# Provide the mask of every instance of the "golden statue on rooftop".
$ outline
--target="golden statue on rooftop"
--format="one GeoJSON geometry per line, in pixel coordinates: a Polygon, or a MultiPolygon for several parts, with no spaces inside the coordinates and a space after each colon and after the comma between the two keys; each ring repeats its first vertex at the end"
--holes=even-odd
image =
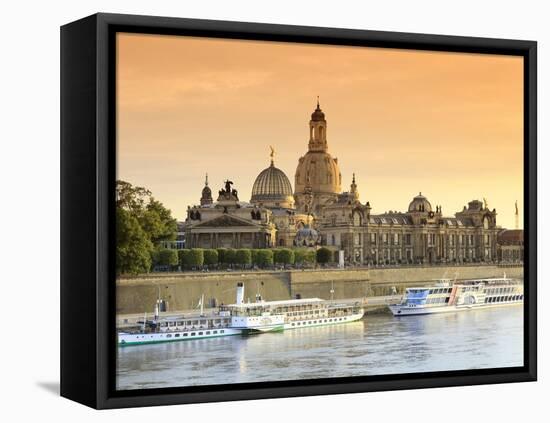
{"type": "Polygon", "coordinates": [[[271,159],[271,163],[273,166],[274,162],[275,149],[270,145],[269,147],[271,151],[270,154],[271,159]]]}

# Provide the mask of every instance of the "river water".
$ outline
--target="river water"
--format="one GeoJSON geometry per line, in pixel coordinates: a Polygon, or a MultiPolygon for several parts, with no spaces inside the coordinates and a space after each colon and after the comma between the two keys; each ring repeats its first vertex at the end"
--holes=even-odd
{"type": "Polygon", "coordinates": [[[117,362],[117,389],[121,390],[285,380],[419,372],[523,366],[523,308],[519,306],[500,307],[435,315],[411,316],[396,318],[388,314],[370,315],[359,321],[341,325],[298,329],[246,337],[236,336],[119,348],[117,362]]]}

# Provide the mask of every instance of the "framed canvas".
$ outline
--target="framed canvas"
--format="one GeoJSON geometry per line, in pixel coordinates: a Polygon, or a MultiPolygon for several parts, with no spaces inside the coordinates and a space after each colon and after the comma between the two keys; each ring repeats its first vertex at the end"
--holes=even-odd
{"type": "Polygon", "coordinates": [[[61,395],[95,408],[110,408],[528,381],[536,379],[536,42],[526,41],[107,14],[96,14],[61,27],[61,395]]]}

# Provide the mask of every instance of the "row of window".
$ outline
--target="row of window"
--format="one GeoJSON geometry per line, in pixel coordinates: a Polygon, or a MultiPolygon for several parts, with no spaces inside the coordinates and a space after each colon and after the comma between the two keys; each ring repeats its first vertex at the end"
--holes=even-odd
{"type": "Polygon", "coordinates": [[[448,303],[450,297],[436,297],[434,298],[429,298],[426,302],[426,304],[435,304],[448,303]]]}
{"type": "MultiPolygon", "coordinates": [[[[162,327],[172,327],[195,326],[206,326],[208,322],[205,320],[196,320],[192,321],[177,321],[161,322],[160,325],[162,327]]],[[[214,319],[212,321],[214,325],[225,324],[229,324],[229,319],[214,319]]]]}
{"type": "Polygon", "coordinates": [[[291,326],[310,325],[312,324],[323,323],[335,322],[345,320],[344,318],[329,318],[331,319],[318,320],[302,322],[292,323],[291,326]]]}
{"type": "Polygon", "coordinates": [[[181,333],[177,333],[173,335],[172,334],[168,334],[167,333],[166,338],[171,338],[173,337],[175,338],[192,336],[212,335],[223,334],[226,332],[223,330],[214,330],[212,331],[205,331],[186,333],[188,332],[181,333]]]}
{"type": "Polygon", "coordinates": [[[312,304],[308,305],[302,305],[292,306],[278,307],[272,308],[273,313],[277,314],[295,311],[311,311],[314,309],[322,309],[326,308],[326,305],[322,304],[312,304]]]}
{"type": "Polygon", "coordinates": [[[485,303],[495,303],[513,301],[518,301],[523,300],[523,295],[513,295],[511,296],[506,296],[490,297],[486,297],[485,299],[485,303]]]}
{"type": "MultiPolygon", "coordinates": [[[[399,244],[411,245],[412,241],[412,234],[403,234],[396,233],[392,234],[384,233],[380,234],[374,233],[370,233],[370,243],[374,245],[379,244],[377,243],[384,244],[401,245],[399,244]]],[[[474,235],[458,235],[452,234],[448,235],[449,245],[453,246],[457,245],[461,246],[468,245],[473,246],[475,240],[474,235]]],[[[428,245],[435,245],[438,234],[427,234],[427,239],[428,245]]],[[[489,235],[485,235],[484,241],[486,245],[490,243],[489,235]]]]}
{"type": "Polygon", "coordinates": [[[292,312],[286,314],[289,316],[299,316],[306,315],[317,314],[317,315],[321,312],[318,310],[314,310],[316,311],[308,310],[310,311],[306,311],[292,312]]]}
{"type": "Polygon", "coordinates": [[[451,287],[447,287],[443,288],[429,289],[429,295],[434,294],[438,294],[451,293],[452,289],[451,287]]]}
{"type": "Polygon", "coordinates": [[[411,245],[412,241],[412,237],[411,234],[404,234],[404,235],[396,233],[392,234],[385,233],[381,234],[371,233],[370,236],[370,240],[371,244],[375,245],[378,243],[386,244],[390,243],[394,245],[398,245],[402,243],[402,240],[405,245],[411,245]]]}
{"type": "Polygon", "coordinates": [[[514,287],[501,287],[499,288],[491,288],[486,290],[486,295],[503,294],[510,294],[514,292],[516,288],[514,287]]]}

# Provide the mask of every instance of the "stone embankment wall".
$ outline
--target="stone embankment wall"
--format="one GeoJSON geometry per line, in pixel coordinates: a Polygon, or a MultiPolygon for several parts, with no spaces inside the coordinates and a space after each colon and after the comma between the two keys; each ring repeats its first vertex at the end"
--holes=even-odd
{"type": "Polygon", "coordinates": [[[245,300],[255,301],[255,297],[258,292],[266,299],[273,300],[290,299],[290,289],[288,272],[230,272],[202,273],[194,272],[192,273],[185,273],[155,274],[133,278],[125,278],[117,280],[117,313],[126,314],[152,312],[158,295],[167,301],[169,310],[188,310],[196,308],[202,295],[204,295],[205,307],[211,307],[222,303],[229,304],[235,302],[236,294],[236,286],[238,282],[245,282],[245,300]]]}
{"type": "Polygon", "coordinates": [[[462,279],[489,277],[501,277],[505,271],[508,277],[523,278],[523,267],[475,266],[438,266],[436,267],[411,267],[364,269],[337,269],[277,271],[269,272],[231,272],[154,274],[132,278],[122,278],[117,281],[117,313],[128,314],[152,312],[158,294],[167,301],[169,310],[188,310],[197,307],[200,298],[204,293],[205,307],[235,302],[236,286],[237,282],[245,282],[245,300],[255,301],[255,294],[260,293],[265,300],[278,300],[292,298],[299,294],[302,298],[317,297],[327,299],[355,298],[390,294],[394,286],[401,293],[406,286],[421,286],[443,277],[462,279]]]}

